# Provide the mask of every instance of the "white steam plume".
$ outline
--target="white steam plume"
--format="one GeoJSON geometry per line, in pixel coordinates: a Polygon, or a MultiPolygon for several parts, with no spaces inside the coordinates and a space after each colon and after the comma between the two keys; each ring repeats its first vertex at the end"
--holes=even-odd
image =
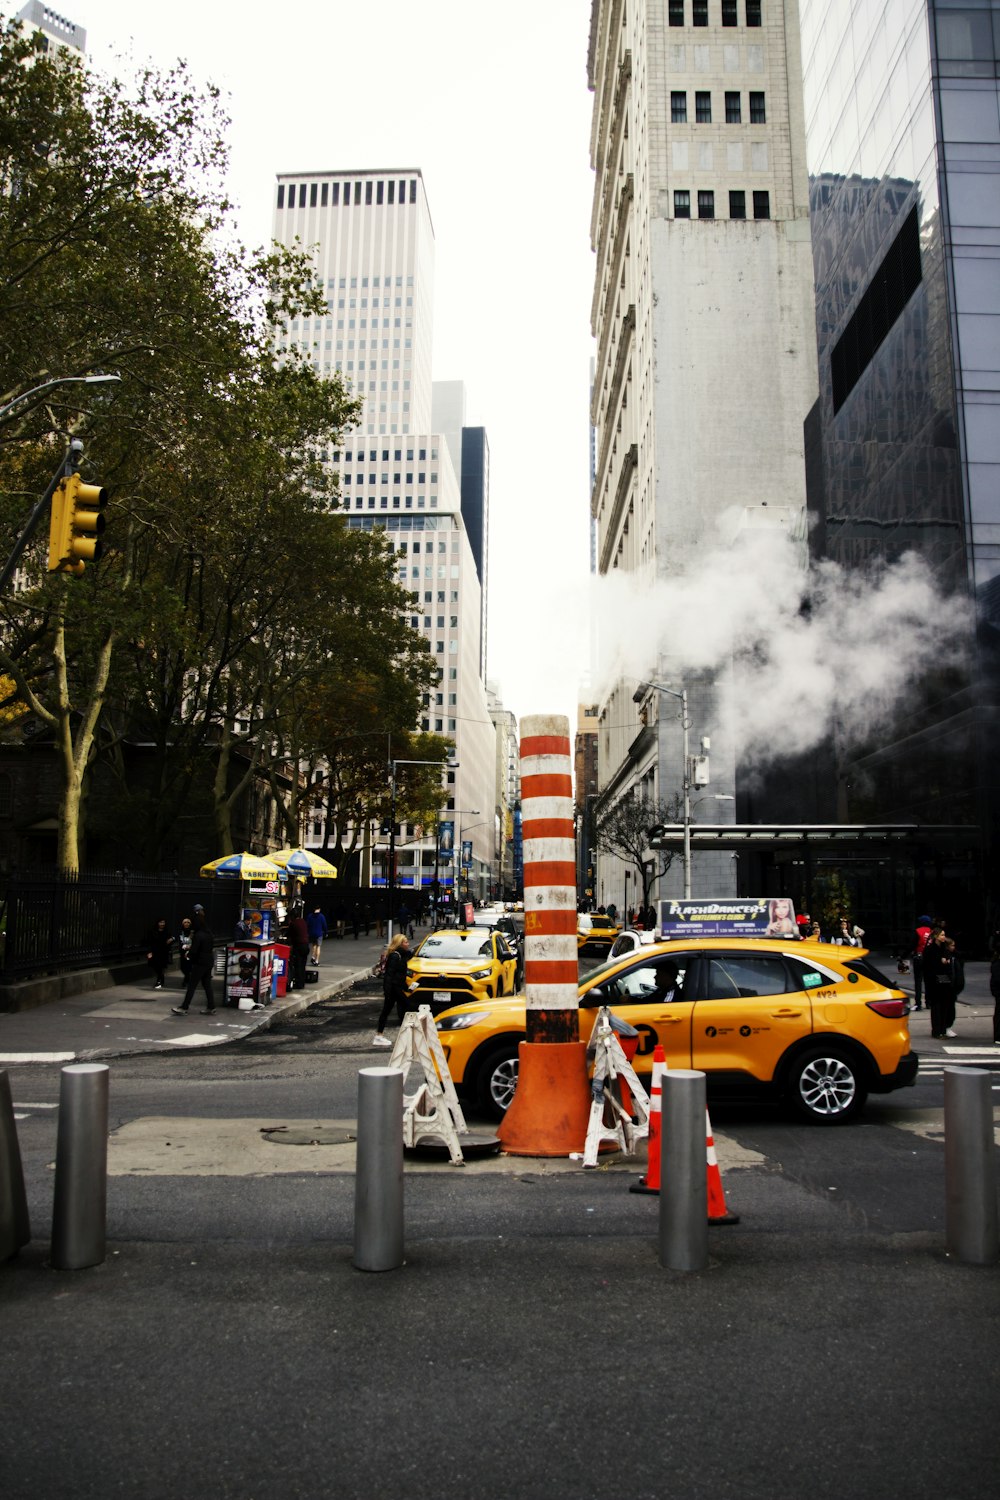
{"type": "Polygon", "coordinates": [[[970,629],[967,601],[942,595],[921,556],[910,552],[871,578],[828,561],[806,568],[801,545],[782,531],[744,531],[737,544],[715,546],[683,574],[642,588],[633,576],[615,573],[594,581],[594,600],[604,689],[618,676],[640,679],[655,676],[660,655],[680,672],[733,667],[722,679],[721,717],[743,757],[760,762],[807,751],[826,740],[834,728],[841,743],[865,740],[889,721],[927,668],[951,654],[970,629]]]}

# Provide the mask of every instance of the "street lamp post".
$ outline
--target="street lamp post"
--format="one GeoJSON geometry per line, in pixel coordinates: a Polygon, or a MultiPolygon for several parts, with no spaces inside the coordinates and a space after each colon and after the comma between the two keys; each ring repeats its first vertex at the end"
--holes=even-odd
{"type": "Polygon", "coordinates": [[[651,688],[678,699],[681,703],[681,720],[683,735],[683,849],[684,897],[689,900],[691,896],[691,807],[690,803],[691,767],[689,752],[689,736],[690,722],[688,714],[688,701],[686,688],[678,691],[657,682],[648,681],[640,684],[633,696],[633,702],[641,703],[651,688]]]}

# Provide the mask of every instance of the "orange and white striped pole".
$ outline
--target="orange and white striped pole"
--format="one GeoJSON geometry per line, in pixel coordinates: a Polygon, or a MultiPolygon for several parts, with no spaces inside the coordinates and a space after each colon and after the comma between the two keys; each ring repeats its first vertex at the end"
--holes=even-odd
{"type": "Polygon", "coordinates": [[[589,1121],[590,1095],[586,1071],[586,1043],[579,1040],[575,835],[569,719],[561,715],[537,715],[522,719],[520,750],[524,873],[526,1040],[520,1047],[518,1086],[498,1135],[505,1150],[512,1154],[557,1156],[581,1150],[589,1121]]]}

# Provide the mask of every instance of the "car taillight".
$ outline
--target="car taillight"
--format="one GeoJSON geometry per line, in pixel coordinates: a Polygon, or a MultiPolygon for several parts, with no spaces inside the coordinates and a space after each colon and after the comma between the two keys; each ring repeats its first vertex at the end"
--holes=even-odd
{"type": "Polygon", "coordinates": [[[866,1002],[867,1006],[880,1015],[890,1018],[903,1018],[908,1012],[908,1007],[906,1001],[902,999],[885,999],[866,1002]]]}

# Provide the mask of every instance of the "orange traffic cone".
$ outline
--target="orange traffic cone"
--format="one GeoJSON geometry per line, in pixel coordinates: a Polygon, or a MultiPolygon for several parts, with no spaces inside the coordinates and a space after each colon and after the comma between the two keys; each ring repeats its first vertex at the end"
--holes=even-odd
{"type": "Polygon", "coordinates": [[[708,1220],[710,1224],[721,1225],[735,1224],[739,1222],[739,1216],[728,1212],[726,1205],[714,1142],[709,1113],[706,1108],[707,1197],[708,1207],[708,1220]]]}
{"type": "Polygon", "coordinates": [[[649,1126],[647,1145],[647,1174],[631,1185],[629,1191],[635,1193],[660,1193],[661,1156],[662,1096],[662,1079],[666,1069],[665,1052],[662,1044],[657,1044],[654,1049],[650,1098],[649,1126]]]}

